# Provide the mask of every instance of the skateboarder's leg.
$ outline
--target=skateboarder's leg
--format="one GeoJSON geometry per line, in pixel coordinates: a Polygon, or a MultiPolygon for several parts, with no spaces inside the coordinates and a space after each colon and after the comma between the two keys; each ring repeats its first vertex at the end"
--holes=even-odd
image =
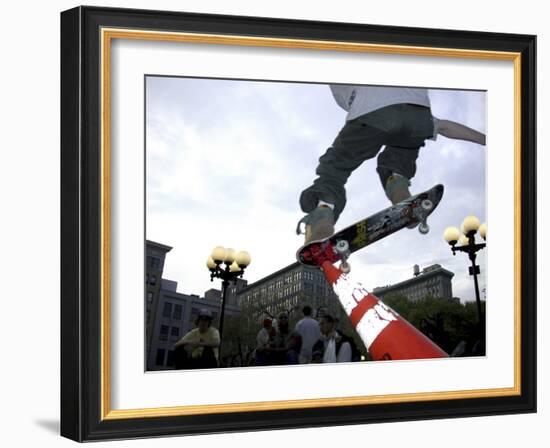
{"type": "Polygon", "coordinates": [[[300,199],[300,204],[303,211],[309,213],[313,211],[321,201],[334,205],[334,220],[337,220],[345,205],[346,201],[345,185],[351,173],[361,165],[365,160],[375,157],[383,144],[385,132],[361,122],[359,118],[349,122],[343,127],[332,145],[319,160],[319,164],[316,170],[318,177],[311,186],[302,192],[300,199]]]}
{"type": "Polygon", "coordinates": [[[418,158],[419,148],[407,148],[392,146],[387,146],[379,155],[377,159],[378,164],[377,169],[382,185],[387,197],[394,204],[411,196],[409,189],[410,181],[414,176],[416,172],[416,159],[418,158]]]}
{"type": "Polygon", "coordinates": [[[434,131],[433,117],[429,108],[421,106],[406,104],[402,104],[386,110],[385,117],[391,123],[400,123],[388,135],[388,139],[385,149],[379,154],[377,170],[386,195],[394,204],[410,197],[409,185],[416,172],[416,162],[420,148],[424,146],[425,140],[433,137],[434,131]]]}

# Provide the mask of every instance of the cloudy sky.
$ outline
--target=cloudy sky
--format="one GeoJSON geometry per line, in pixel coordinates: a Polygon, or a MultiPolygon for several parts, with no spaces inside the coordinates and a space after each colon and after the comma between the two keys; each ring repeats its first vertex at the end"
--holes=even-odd
{"type": "MultiPolygon", "coordinates": [[[[202,295],[207,289],[220,287],[219,280],[212,284],[205,263],[213,247],[220,245],[250,252],[252,261],[244,276],[252,283],[295,261],[295,254],[304,238],[295,234],[296,223],[303,215],[298,204],[299,195],[314,179],[318,159],[330,145],[345,122],[345,113],[335,102],[327,85],[295,83],[158,77],[146,77],[146,238],[174,247],[167,257],[164,277],[178,282],[178,291],[202,295]]],[[[468,274],[469,260],[465,254],[453,255],[443,238],[443,230],[450,225],[459,226],[466,215],[475,214],[484,223],[486,214],[486,168],[485,147],[439,136],[437,141],[429,141],[421,151],[411,189],[413,193],[425,190],[438,183],[444,184],[445,192],[442,202],[429,221],[431,232],[423,236],[416,230],[403,230],[351,256],[352,276],[370,289],[411,278],[415,263],[422,268],[437,262],[454,273],[453,294],[464,301],[475,300],[473,280],[468,274]]],[[[376,174],[376,159],[367,161],[351,175],[347,185],[348,203],[337,224],[337,228],[345,227],[389,205],[376,174]]],[[[486,125],[486,100],[484,92],[441,90],[430,90],[433,116],[459,122],[485,133],[486,125]]],[[[481,250],[478,259],[481,268],[480,289],[485,289],[485,253],[481,250]]]]}

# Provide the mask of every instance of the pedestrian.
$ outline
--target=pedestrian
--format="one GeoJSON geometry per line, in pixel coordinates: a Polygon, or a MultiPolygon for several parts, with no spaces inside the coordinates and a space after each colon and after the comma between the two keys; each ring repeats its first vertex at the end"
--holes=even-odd
{"type": "Polygon", "coordinates": [[[201,309],[195,321],[197,327],[186,334],[174,345],[175,353],[175,365],[176,369],[189,369],[214,368],[218,366],[218,361],[220,341],[220,336],[218,330],[212,327],[212,315],[210,311],[206,309],[201,309]]]}
{"type": "Polygon", "coordinates": [[[313,353],[318,354],[319,359],[322,352],[322,363],[347,362],[352,362],[352,348],[350,342],[341,334],[336,331],[335,324],[333,316],[326,314],[321,318],[320,327],[322,335],[321,337],[313,347],[313,353]]]}
{"type": "Polygon", "coordinates": [[[272,320],[268,318],[263,320],[262,328],[258,333],[256,338],[257,344],[256,344],[254,365],[261,366],[270,365],[271,357],[271,353],[266,349],[270,347],[271,343],[272,343],[276,333],[274,328],[272,324],[272,320]]]}
{"type": "Polygon", "coordinates": [[[298,222],[297,234],[305,233],[305,242],[326,238],[334,234],[334,226],[346,204],[345,184],[351,173],[367,160],[377,156],[377,172],[386,195],[393,205],[411,196],[409,189],[410,181],[416,174],[416,162],[420,149],[427,139],[436,139],[438,134],[453,139],[459,139],[485,145],[485,135],[475,130],[450,120],[441,120],[432,116],[428,90],[419,88],[384,87],[349,85],[331,85],[330,89],[338,105],[347,111],[346,122],[331,146],[320,159],[316,171],[318,178],[300,195],[300,206],[307,215],[298,222]],[[306,229],[302,232],[302,223],[306,229]]]}
{"type": "Polygon", "coordinates": [[[287,312],[281,312],[278,316],[276,334],[273,341],[267,349],[266,347],[266,351],[271,354],[273,364],[282,365],[299,364],[299,355],[302,343],[302,337],[295,331],[291,331],[289,327],[289,317],[287,312]]]}
{"type": "Polygon", "coordinates": [[[318,341],[321,336],[321,334],[318,321],[311,317],[312,313],[312,309],[310,305],[305,305],[302,310],[304,316],[295,326],[295,331],[301,336],[302,342],[301,349],[299,355],[299,360],[300,364],[310,363],[312,360],[312,346],[318,341]]]}

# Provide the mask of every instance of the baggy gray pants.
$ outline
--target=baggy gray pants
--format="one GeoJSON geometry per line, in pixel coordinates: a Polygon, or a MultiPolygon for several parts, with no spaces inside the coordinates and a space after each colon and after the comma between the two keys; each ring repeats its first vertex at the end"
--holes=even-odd
{"type": "Polygon", "coordinates": [[[316,169],[317,178],[312,185],[302,192],[300,198],[300,205],[305,214],[310,212],[318,205],[319,199],[335,205],[334,214],[336,221],[344,208],[346,201],[345,185],[351,173],[365,161],[376,156],[384,145],[384,149],[377,157],[377,170],[384,189],[388,177],[394,172],[410,179],[415,175],[418,154],[426,139],[433,138],[434,126],[430,108],[411,104],[396,104],[379,109],[347,122],[341,130],[331,146],[319,160],[319,164],[316,169]]]}

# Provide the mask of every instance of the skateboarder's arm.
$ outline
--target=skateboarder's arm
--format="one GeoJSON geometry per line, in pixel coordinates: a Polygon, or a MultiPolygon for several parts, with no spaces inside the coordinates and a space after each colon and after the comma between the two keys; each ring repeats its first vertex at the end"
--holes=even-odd
{"type": "Polygon", "coordinates": [[[486,145],[486,136],[482,133],[459,123],[449,120],[445,120],[439,119],[437,125],[437,132],[438,134],[448,138],[455,139],[464,140],[476,143],[482,145],[486,145]]]}

